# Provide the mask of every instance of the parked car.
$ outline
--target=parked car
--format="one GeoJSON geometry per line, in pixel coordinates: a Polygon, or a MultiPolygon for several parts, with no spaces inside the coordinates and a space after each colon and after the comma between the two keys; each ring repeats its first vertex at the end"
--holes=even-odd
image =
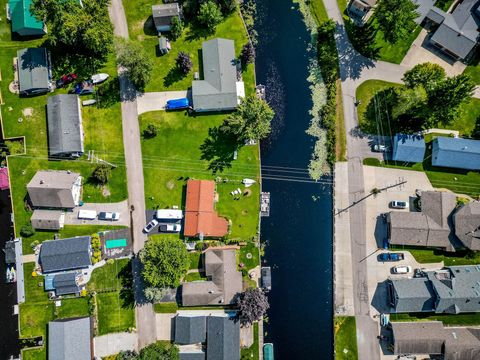
{"type": "Polygon", "coordinates": [[[75,86],[74,93],[78,95],[83,95],[92,94],[94,93],[94,89],[93,82],[90,80],[86,80],[88,81],[82,81],[81,83],[77,83],[75,86]]]}
{"type": "Polygon", "coordinates": [[[174,99],[170,100],[167,101],[165,109],[168,110],[175,110],[188,109],[190,106],[188,98],[182,98],[178,99],[174,99]]]}
{"type": "Polygon", "coordinates": [[[373,147],[373,151],[378,152],[387,152],[389,151],[389,147],[385,145],[381,144],[375,144],[373,147]]]}
{"type": "Polygon", "coordinates": [[[151,231],[158,225],[158,221],[154,219],[152,219],[145,227],[143,230],[145,233],[149,233],[151,231]]]}
{"type": "Polygon", "coordinates": [[[118,221],[120,218],[120,213],[116,212],[100,212],[98,216],[98,220],[118,221]]]}
{"type": "Polygon", "coordinates": [[[396,209],[408,209],[409,205],[408,206],[408,202],[404,201],[400,201],[394,200],[389,203],[390,207],[396,209]]]}
{"type": "Polygon", "coordinates": [[[177,233],[181,231],[181,225],[179,224],[166,224],[164,225],[160,225],[160,230],[163,232],[177,232],[177,233]]]}
{"type": "Polygon", "coordinates": [[[392,267],[392,273],[397,274],[407,274],[412,272],[412,268],[411,266],[407,266],[402,265],[398,266],[392,267]]]}
{"type": "Polygon", "coordinates": [[[400,261],[404,259],[404,254],[402,253],[382,253],[378,256],[378,260],[383,262],[387,262],[400,261]]]}
{"type": "Polygon", "coordinates": [[[65,75],[59,78],[56,82],[56,87],[59,88],[63,87],[73,82],[77,79],[77,75],[73,73],[70,73],[72,74],[65,75]]]}

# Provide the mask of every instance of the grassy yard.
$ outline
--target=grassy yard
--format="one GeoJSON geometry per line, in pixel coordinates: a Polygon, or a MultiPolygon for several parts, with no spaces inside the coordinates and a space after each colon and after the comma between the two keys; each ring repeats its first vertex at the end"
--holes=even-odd
{"type": "MultiPolygon", "coordinates": [[[[309,3],[310,10],[314,17],[317,23],[318,24],[322,22],[324,22],[328,20],[328,16],[323,0],[310,0],[309,3]]],[[[343,0],[338,0],[341,1],[345,1],[343,0]]]]}
{"type": "Polygon", "coordinates": [[[254,323],[253,326],[254,335],[253,336],[254,341],[252,345],[248,348],[241,348],[241,360],[258,360],[259,358],[259,334],[258,323],[254,323]]]}
{"type": "Polygon", "coordinates": [[[166,303],[158,303],[154,304],[154,311],[157,313],[176,313],[177,310],[226,310],[226,308],[218,306],[211,306],[183,307],[179,307],[177,303],[173,302],[168,302],[166,303]]]}
{"type": "Polygon", "coordinates": [[[356,332],[356,328],[355,317],[335,317],[334,320],[335,351],[335,360],[354,360],[358,359],[357,347],[356,332]]]}
{"type": "Polygon", "coordinates": [[[194,252],[190,252],[188,253],[189,257],[189,268],[192,269],[198,269],[201,265],[201,257],[202,253],[200,251],[196,251],[194,252]]]}
{"type": "Polygon", "coordinates": [[[96,295],[96,298],[98,310],[98,332],[100,336],[108,333],[121,332],[126,331],[130,328],[135,327],[135,317],[133,305],[125,306],[124,301],[119,291],[110,292],[100,293],[96,295]]]}
{"type": "Polygon", "coordinates": [[[187,178],[204,179],[222,179],[217,185],[219,200],[216,206],[217,212],[231,221],[231,233],[227,236],[231,240],[245,240],[250,239],[257,234],[259,203],[259,185],[255,184],[248,188],[248,193],[236,199],[229,193],[238,188],[244,188],[240,181],[244,178],[259,179],[259,167],[258,148],[254,146],[245,146],[238,150],[238,160],[233,160],[234,147],[220,136],[216,136],[214,128],[220,126],[225,116],[224,114],[190,116],[182,112],[166,112],[158,111],[144,114],[140,116],[140,130],[145,129],[149,123],[158,127],[158,136],[152,139],[142,139],[142,151],[144,171],[146,204],[147,208],[168,207],[175,205],[183,207],[185,200],[186,182],[187,178]],[[212,170],[212,166],[218,169],[215,174],[212,170]]]}
{"type": "Polygon", "coordinates": [[[239,252],[239,263],[243,263],[244,265],[243,269],[248,270],[255,268],[255,267],[260,265],[260,259],[259,261],[260,255],[259,248],[257,247],[256,246],[254,242],[249,242],[246,246],[242,246],[239,252]]]}
{"type": "Polygon", "coordinates": [[[202,273],[198,272],[193,272],[187,274],[184,279],[184,282],[189,282],[203,280],[207,280],[207,279],[202,273]]]}
{"type": "MultiPolygon", "coordinates": [[[[421,27],[417,26],[413,32],[409,36],[403,37],[398,41],[394,44],[387,43],[384,39],[384,33],[379,29],[377,33],[375,39],[375,43],[377,47],[380,47],[379,60],[381,60],[393,63],[400,64],[410,48],[412,43],[417,37],[421,31],[421,27]]],[[[373,16],[371,20],[376,29],[378,26],[373,16]]]]}
{"type": "MultiPolygon", "coordinates": [[[[199,72],[200,68],[199,59],[201,55],[201,45],[203,41],[218,37],[233,39],[235,43],[236,54],[239,55],[242,47],[248,41],[242,21],[238,13],[234,13],[218,25],[215,33],[207,36],[202,36],[203,30],[194,28],[191,23],[187,23],[182,36],[175,41],[171,42],[172,49],[169,54],[160,56],[158,52],[158,39],[156,30],[153,25],[151,6],[159,2],[155,0],[141,0],[137,1],[123,1],[127,17],[130,39],[140,42],[154,63],[151,81],[147,84],[145,91],[185,90],[191,86],[194,72],[199,72]],[[191,72],[184,76],[176,69],[175,60],[180,51],[190,54],[194,66],[191,72]]],[[[247,94],[253,92],[253,82],[254,72],[253,65],[249,65],[243,75],[247,94]]]]}
{"type": "Polygon", "coordinates": [[[420,248],[407,246],[393,246],[394,249],[409,251],[413,255],[417,262],[422,263],[434,263],[443,261],[445,266],[466,265],[474,265],[480,263],[480,253],[469,252],[465,251],[459,251],[454,253],[446,252],[440,250],[420,248]]]}
{"type": "Polygon", "coordinates": [[[131,264],[130,259],[121,259],[116,261],[112,264],[107,264],[93,271],[90,281],[88,283],[88,290],[91,291],[116,290],[121,290],[123,286],[128,285],[131,277],[131,264]]]}
{"type": "Polygon", "coordinates": [[[450,315],[448,314],[436,314],[414,313],[408,314],[390,314],[390,321],[442,321],[444,325],[449,326],[465,326],[480,325],[480,313],[470,313],[450,315]]]}

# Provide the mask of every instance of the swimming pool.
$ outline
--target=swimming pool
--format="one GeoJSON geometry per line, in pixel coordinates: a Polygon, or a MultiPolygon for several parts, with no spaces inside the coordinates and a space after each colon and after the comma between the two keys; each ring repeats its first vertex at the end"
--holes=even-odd
{"type": "Polygon", "coordinates": [[[110,240],[107,240],[106,243],[106,248],[109,249],[121,247],[126,247],[127,245],[127,240],[125,239],[114,239],[110,240]]]}

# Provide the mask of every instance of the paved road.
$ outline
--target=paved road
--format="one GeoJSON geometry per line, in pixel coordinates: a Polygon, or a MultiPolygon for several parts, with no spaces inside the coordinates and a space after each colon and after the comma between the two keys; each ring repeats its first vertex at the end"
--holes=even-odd
{"type": "MultiPolygon", "coordinates": [[[[123,139],[124,143],[129,199],[129,206],[134,209],[131,213],[131,227],[134,252],[137,253],[143,248],[147,237],[143,234],[142,230],[146,223],[145,214],[145,203],[143,170],[139,128],[136,98],[137,94],[136,90],[127,77],[123,75],[123,70],[119,69],[120,86],[122,102],[121,106],[122,112],[123,139]]],[[[136,323],[138,335],[138,349],[156,341],[155,315],[152,304],[145,304],[136,306],[136,323]]],[[[122,2],[121,0],[112,0],[109,9],[110,18],[114,26],[114,35],[129,39],[128,31],[128,27],[122,2]]],[[[139,271],[134,271],[136,282],[140,278],[139,271]]]]}

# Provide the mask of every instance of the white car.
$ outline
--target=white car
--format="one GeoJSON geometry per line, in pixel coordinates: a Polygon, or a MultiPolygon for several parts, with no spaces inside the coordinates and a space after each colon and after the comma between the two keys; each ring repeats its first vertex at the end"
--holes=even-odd
{"type": "Polygon", "coordinates": [[[179,224],[167,224],[165,225],[160,225],[160,230],[163,232],[177,232],[177,233],[181,231],[181,225],[179,224]]]}
{"type": "Polygon", "coordinates": [[[379,144],[375,144],[373,147],[373,151],[376,152],[387,152],[389,151],[389,147],[385,145],[379,144]]]}
{"type": "Polygon", "coordinates": [[[152,219],[145,227],[143,230],[145,233],[149,233],[151,231],[158,225],[158,221],[154,219],[152,219]]]}
{"type": "Polygon", "coordinates": [[[410,266],[400,265],[392,268],[392,272],[395,274],[408,274],[412,272],[412,267],[410,266]]]}
{"type": "Polygon", "coordinates": [[[409,206],[408,202],[404,201],[400,201],[394,200],[390,202],[390,207],[396,209],[408,209],[409,206]]]}
{"type": "Polygon", "coordinates": [[[118,221],[120,218],[120,213],[116,212],[100,212],[98,216],[99,221],[100,220],[113,221],[118,221]]]}

